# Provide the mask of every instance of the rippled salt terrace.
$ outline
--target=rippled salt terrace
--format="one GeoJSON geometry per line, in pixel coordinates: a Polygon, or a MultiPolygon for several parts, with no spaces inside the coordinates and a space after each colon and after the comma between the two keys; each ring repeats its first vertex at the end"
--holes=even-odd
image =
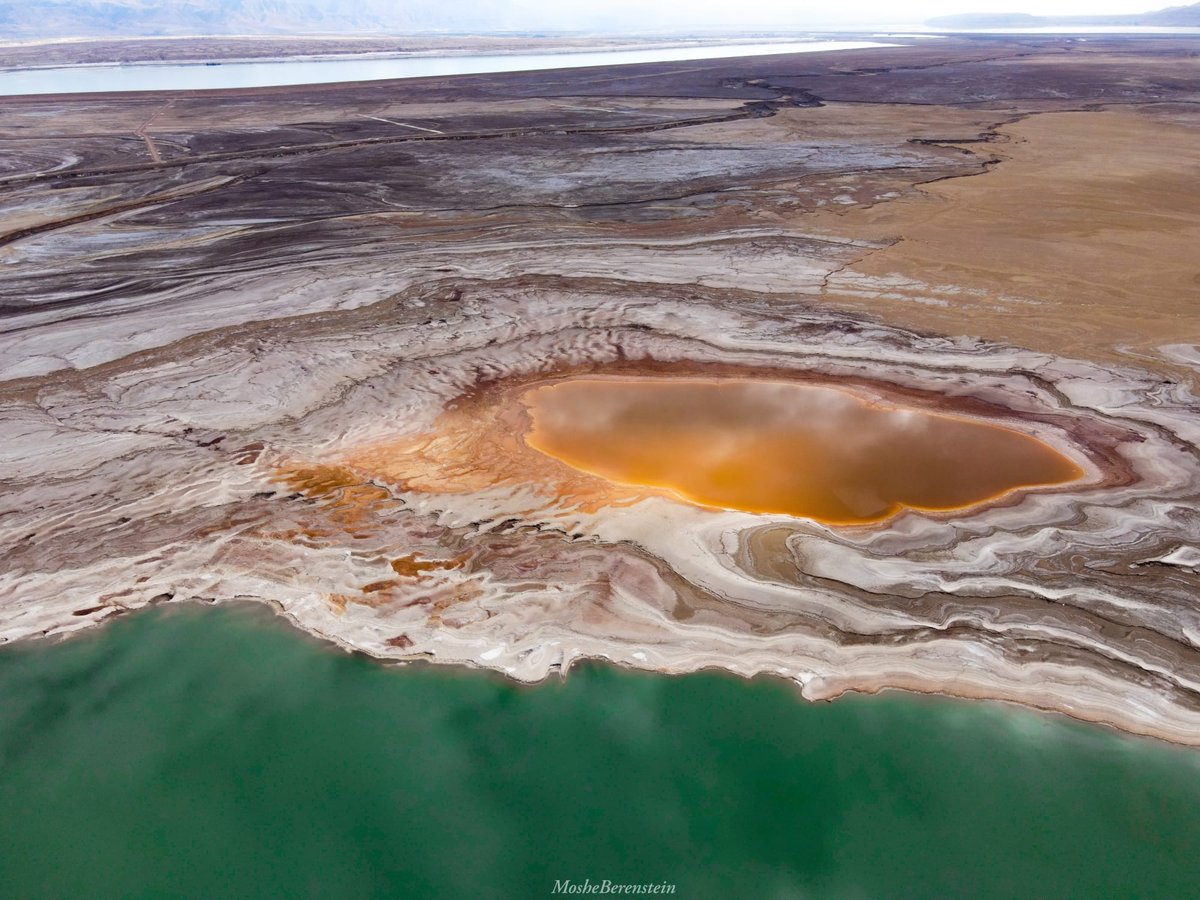
{"type": "Polygon", "coordinates": [[[1,512],[0,633],[5,643],[71,636],[130,612],[188,601],[262,603],[308,634],[384,661],[480,667],[533,683],[592,659],[658,673],[724,672],[785,678],[809,701],[894,690],[1006,701],[1181,744],[1200,744],[1200,476],[1194,304],[1197,152],[1192,37],[1089,38],[958,38],[828,52],[572,69],[208,93],[11,97],[1,128],[0,345],[1,512]]]}

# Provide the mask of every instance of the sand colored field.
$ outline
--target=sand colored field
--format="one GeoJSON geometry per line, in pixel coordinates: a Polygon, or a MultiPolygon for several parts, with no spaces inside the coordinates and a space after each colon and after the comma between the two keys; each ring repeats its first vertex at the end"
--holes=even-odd
{"type": "Polygon", "coordinates": [[[975,335],[1044,351],[1122,364],[1140,364],[1185,380],[1193,373],[1179,364],[1177,344],[1200,343],[1200,178],[1199,114],[1191,107],[1036,114],[996,129],[1001,140],[975,148],[978,154],[999,160],[986,174],[923,185],[919,193],[866,209],[850,209],[830,227],[844,234],[900,241],[865,256],[830,281],[829,297],[836,303],[878,278],[892,283],[865,301],[849,301],[899,323],[924,330],[975,335]]]}

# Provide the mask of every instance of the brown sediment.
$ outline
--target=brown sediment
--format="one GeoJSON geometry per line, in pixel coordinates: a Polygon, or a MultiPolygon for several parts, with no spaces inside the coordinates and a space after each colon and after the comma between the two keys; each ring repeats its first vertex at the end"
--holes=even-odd
{"type": "Polygon", "coordinates": [[[147,97],[11,98],[0,130],[0,201],[11,240],[0,249],[0,544],[0,639],[72,633],[123,609],[192,598],[266,601],[308,631],[378,657],[488,666],[530,682],[590,657],[671,673],[711,667],[792,678],[811,699],[892,688],[1010,700],[1184,743],[1200,744],[1200,404],[1192,388],[1200,363],[1194,263],[1200,93],[1194,39],[1026,37],[831,54],[414,81],[147,97]],[[580,470],[530,447],[528,399],[600,376],[654,383],[754,379],[808,391],[834,387],[882,407],[1038,442],[1083,474],[939,512],[906,507],[885,519],[782,515],[763,502],[700,507],[670,492],[580,470]],[[162,164],[127,153],[149,118],[162,164]],[[400,134],[389,119],[438,130],[400,134]]]}

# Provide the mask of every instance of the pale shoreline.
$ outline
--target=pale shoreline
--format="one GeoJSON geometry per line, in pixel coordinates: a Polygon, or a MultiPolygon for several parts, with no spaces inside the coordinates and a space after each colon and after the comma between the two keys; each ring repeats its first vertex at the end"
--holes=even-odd
{"type": "Polygon", "coordinates": [[[34,40],[0,40],[0,71],[18,72],[57,69],[144,65],[202,65],[212,62],[220,64],[440,58],[537,54],[569,55],[574,53],[699,48],[753,44],[793,44],[806,41],[859,40],[869,36],[881,37],[877,30],[818,32],[809,31],[781,34],[738,33],[716,36],[690,35],[647,37],[612,35],[564,35],[560,37],[402,35],[396,36],[350,35],[287,36],[283,35],[204,35],[109,38],[86,37],[34,40]],[[66,59],[47,63],[25,64],[4,64],[5,50],[104,47],[136,49],[142,43],[170,46],[180,44],[186,53],[169,58],[138,58],[73,61],[66,59]],[[304,45],[357,44],[376,46],[383,44],[410,44],[414,46],[372,49],[330,49],[325,52],[303,52],[304,45]],[[294,45],[298,49],[270,55],[237,55],[249,43],[269,45],[294,45]],[[189,45],[207,46],[207,52],[187,51],[189,45]]]}
{"type": "Polygon", "coordinates": [[[549,52],[451,53],[439,51],[307,57],[249,58],[214,61],[152,61],[121,63],[92,63],[0,68],[0,96],[11,97],[83,94],[106,95],[259,89],[311,85],[331,85],[427,78],[499,75],[508,72],[539,72],[578,68],[626,67],[664,63],[683,64],[765,56],[838,52],[894,47],[900,44],[873,41],[809,40],[796,42],[691,44],[674,46],[557,49],[549,52]],[[156,70],[161,82],[151,85],[135,77],[139,70],[156,70]],[[97,81],[79,81],[86,76],[97,81]]]}

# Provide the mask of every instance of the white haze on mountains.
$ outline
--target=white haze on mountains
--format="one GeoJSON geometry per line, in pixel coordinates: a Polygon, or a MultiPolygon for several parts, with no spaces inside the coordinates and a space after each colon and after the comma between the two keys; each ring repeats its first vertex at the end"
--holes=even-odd
{"type": "Polygon", "coordinates": [[[917,24],[933,16],[977,12],[1023,12],[1044,15],[1088,15],[1142,12],[1148,5],[1137,0],[927,0],[901,5],[887,0],[847,0],[834,4],[802,0],[758,0],[749,4],[715,0],[457,0],[219,0],[0,0],[0,36],[31,38],[72,35],[264,34],[457,32],[478,33],[501,31],[585,31],[626,33],[699,29],[746,30],[797,29],[839,26],[891,27],[917,24]]]}

